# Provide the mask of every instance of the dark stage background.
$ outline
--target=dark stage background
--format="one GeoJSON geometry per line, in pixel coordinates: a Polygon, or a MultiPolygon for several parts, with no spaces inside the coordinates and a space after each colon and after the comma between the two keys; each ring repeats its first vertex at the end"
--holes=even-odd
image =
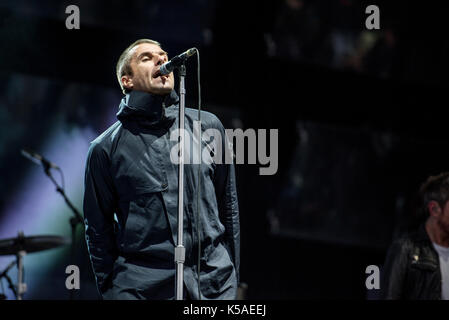
{"type": "MultiPolygon", "coordinates": [[[[63,169],[67,194],[78,209],[82,209],[84,165],[89,142],[114,122],[121,95],[115,76],[115,64],[122,50],[140,37],[158,40],[171,57],[193,46],[200,49],[203,108],[218,115],[226,127],[279,129],[279,170],[274,176],[259,176],[259,165],[236,165],[241,218],[241,280],[248,285],[247,299],[372,299],[378,294],[365,289],[365,268],[369,265],[382,265],[389,242],[413,223],[417,205],[416,194],[420,184],[428,175],[449,170],[447,118],[449,79],[449,42],[446,13],[441,2],[328,0],[242,1],[87,1],[55,1],[3,0],[0,4],[0,239],[14,237],[21,230],[27,235],[49,234],[70,237],[70,211],[42,170],[20,155],[21,148],[32,149],[58,164],[63,169]],[[374,3],[380,7],[380,30],[370,31],[365,28],[365,7],[374,3]],[[71,3],[80,8],[81,26],[80,30],[67,30],[65,8],[71,3]]],[[[69,294],[65,287],[65,267],[71,263],[67,246],[25,255],[26,299],[68,299],[69,294]]],[[[83,229],[77,231],[76,262],[81,272],[81,289],[76,292],[76,299],[98,299],[84,241],[83,229]]],[[[187,65],[187,106],[197,106],[196,63],[192,58],[187,65]]],[[[15,256],[0,256],[1,271],[15,256]]],[[[3,291],[10,300],[13,296],[2,278],[3,291]]],[[[16,272],[14,268],[9,273],[15,282],[16,272]]]]}

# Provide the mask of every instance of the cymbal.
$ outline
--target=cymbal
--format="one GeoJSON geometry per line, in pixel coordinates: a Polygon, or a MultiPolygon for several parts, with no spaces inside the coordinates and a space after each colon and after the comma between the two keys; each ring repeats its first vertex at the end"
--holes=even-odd
{"type": "Polygon", "coordinates": [[[35,236],[27,236],[19,235],[19,237],[0,240],[0,255],[16,255],[20,251],[25,251],[28,253],[36,252],[54,248],[65,245],[70,244],[70,240],[60,236],[47,235],[35,236]]]}

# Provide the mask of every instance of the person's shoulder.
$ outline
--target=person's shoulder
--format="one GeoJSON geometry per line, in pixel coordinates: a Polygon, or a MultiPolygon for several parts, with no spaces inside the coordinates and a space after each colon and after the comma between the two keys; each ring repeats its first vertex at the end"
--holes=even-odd
{"type": "Polygon", "coordinates": [[[92,141],[91,140],[91,145],[105,145],[113,141],[115,137],[116,137],[122,126],[121,121],[117,121],[113,124],[92,141]]]}
{"type": "MultiPolygon", "coordinates": [[[[202,127],[206,128],[213,128],[222,129],[223,125],[219,118],[214,113],[207,111],[201,110],[200,115],[202,127]]],[[[198,109],[186,108],[186,114],[194,120],[198,120],[198,109]]]]}
{"type": "Polygon", "coordinates": [[[90,143],[89,150],[89,154],[101,152],[99,151],[107,151],[113,143],[113,142],[116,138],[117,137],[122,126],[120,121],[117,121],[113,124],[97,137],[93,140],[90,143]]]}
{"type": "Polygon", "coordinates": [[[390,247],[396,249],[396,250],[405,251],[413,247],[416,239],[416,232],[414,231],[406,231],[397,237],[393,240],[390,247]]]}

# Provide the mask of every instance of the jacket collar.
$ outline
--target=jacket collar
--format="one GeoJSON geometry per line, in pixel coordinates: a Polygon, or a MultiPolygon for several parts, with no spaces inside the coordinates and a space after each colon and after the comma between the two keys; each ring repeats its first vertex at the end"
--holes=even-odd
{"type": "Polygon", "coordinates": [[[168,119],[165,112],[165,108],[177,103],[178,103],[179,97],[173,89],[170,94],[163,96],[140,91],[132,91],[122,98],[117,115],[117,117],[120,121],[127,120],[134,120],[147,125],[155,125],[168,119]]]}

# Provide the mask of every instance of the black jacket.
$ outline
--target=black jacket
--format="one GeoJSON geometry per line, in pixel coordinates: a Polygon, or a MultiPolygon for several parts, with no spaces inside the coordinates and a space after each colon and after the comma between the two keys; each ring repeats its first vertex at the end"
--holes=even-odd
{"type": "MultiPolygon", "coordinates": [[[[171,133],[178,128],[178,97],[174,91],[165,97],[134,91],[123,98],[117,116],[119,120],[92,142],[88,154],[85,178],[84,211],[86,240],[99,291],[105,299],[174,299],[175,275],[174,248],[177,241],[178,168],[170,159],[170,151],[179,142],[170,140],[171,133]]],[[[202,299],[235,299],[239,275],[239,248],[240,234],[238,205],[233,164],[218,164],[211,161],[201,165],[199,210],[200,208],[199,228],[201,243],[201,289],[202,299]]],[[[188,295],[193,299],[198,299],[197,276],[198,241],[196,224],[198,164],[185,164],[184,221],[184,245],[186,249],[186,258],[184,266],[184,282],[188,295]]],[[[201,112],[202,130],[216,129],[225,137],[224,129],[218,118],[209,112],[201,112]]],[[[186,108],[185,128],[192,135],[193,121],[197,119],[197,111],[186,108]]],[[[207,146],[203,140],[202,147],[207,146]]]]}
{"type": "Polygon", "coordinates": [[[393,242],[388,252],[381,279],[381,290],[383,299],[433,300],[441,300],[441,285],[442,280],[438,253],[434,248],[425,228],[422,224],[417,231],[409,234],[393,242]]]}

